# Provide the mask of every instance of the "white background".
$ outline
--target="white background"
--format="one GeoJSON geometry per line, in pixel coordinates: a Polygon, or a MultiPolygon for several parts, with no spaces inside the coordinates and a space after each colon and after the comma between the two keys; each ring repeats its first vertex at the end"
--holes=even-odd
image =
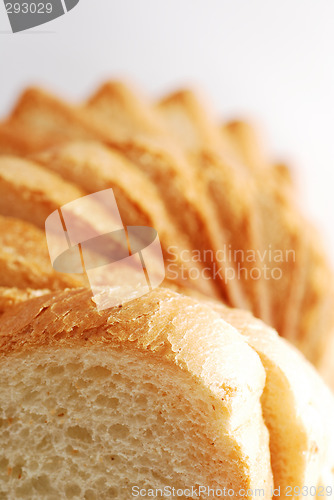
{"type": "Polygon", "coordinates": [[[86,96],[104,79],[124,77],[134,82],[153,98],[181,86],[194,85],[202,89],[211,99],[212,105],[223,119],[246,117],[255,119],[263,130],[274,159],[289,160],[294,171],[304,209],[321,228],[333,256],[334,254],[334,202],[333,198],[334,164],[334,0],[83,0],[71,11],[57,20],[24,33],[12,34],[2,1],[0,0],[0,115],[4,116],[23,87],[28,84],[38,83],[71,100],[78,101],[86,96]]]}

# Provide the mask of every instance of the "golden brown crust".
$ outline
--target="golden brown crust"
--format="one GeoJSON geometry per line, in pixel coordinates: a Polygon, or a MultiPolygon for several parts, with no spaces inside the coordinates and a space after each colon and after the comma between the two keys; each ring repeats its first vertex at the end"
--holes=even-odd
{"type": "Polygon", "coordinates": [[[37,290],[29,288],[22,289],[14,287],[4,287],[0,286],[0,315],[10,308],[22,302],[24,302],[33,298],[48,294],[51,290],[45,289],[37,290]]]}
{"type": "MultiPolygon", "coordinates": [[[[79,288],[62,292],[58,291],[48,295],[34,299],[19,305],[13,310],[7,312],[1,319],[1,338],[0,351],[2,355],[27,349],[56,345],[61,341],[62,346],[71,346],[75,345],[91,347],[97,345],[114,346],[128,338],[137,343],[140,348],[145,348],[149,345],[153,346],[155,335],[162,335],[157,331],[152,333],[152,337],[145,337],[145,333],[148,328],[149,320],[159,308],[162,301],[175,297],[175,293],[167,291],[150,294],[143,299],[132,301],[122,306],[98,312],[92,297],[92,292],[88,289],[79,288]],[[108,335],[109,324],[113,327],[108,335]],[[34,334],[28,335],[33,328],[34,334]]],[[[162,336],[157,340],[157,349],[162,347],[162,336]]],[[[166,358],[175,357],[169,348],[166,358]]]]}
{"type": "Polygon", "coordinates": [[[285,192],[287,196],[291,196],[293,198],[295,194],[295,189],[293,172],[288,164],[282,162],[273,164],[270,168],[270,171],[268,175],[272,176],[275,180],[275,183],[285,192]]]}
{"type": "Polygon", "coordinates": [[[251,409],[262,392],[265,378],[263,368],[257,355],[247,344],[235,329],[220,319],[218,314],[212,308],[189,297],[182,296],[170,290],[159,287],[148,294],[119,306],[99,312],[92,298],[91,291],[83,288],[55,292],[23,302],[8,310],[0,317],[0,355],[6,356],[38,349],[59,347],[63,349],[72,347],[138,349],[161,361],[168,362],[188,371],[223,399],[229,405],[229,395],[230,391],[236,395],[235,404],[244,407],[243,419],[247,414],[246,407],[251,409]],[[244,357],[245,365],[240,362],[244,357]],[[223,379],[227,383],[220,385],[223,379]],[[248,393],[247,399],[244,390],[248,393]]]}

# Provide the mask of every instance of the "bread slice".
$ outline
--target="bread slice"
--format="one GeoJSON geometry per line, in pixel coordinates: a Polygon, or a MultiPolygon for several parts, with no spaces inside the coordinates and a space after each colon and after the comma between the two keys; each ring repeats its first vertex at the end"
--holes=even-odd
{"type": "Polygon", "coordinates": [[[224,141],[220,128],[212,126],[216,120],[214,115],[210,109],[210,104],[206,101],[205,97],[188,89],[184,90],[179,90],[164,97],[156,103],[155,107],[164,121],[173,137],[180,142],[187,151],[214,150],[218,150],[222,147],[228,149],[228,144],[224,141]]]}
{"type": "Polygon", "coordinates": [[[98,118],[102,116],[108,120],[108,130],[112,138],[129,139],[134,135],[142,135],[142,137],[158,137],[162,138],[166,133],[163,124],[150,104],[150,100],[145,97],[136,89],[119,81],[108,81],[103,84],[85,104],[85,109],[98,118]]]}
{"type": "Polygon", "coordinates": [[[104,128],[110,137],[110,144],[137,165],[157,187],[160,196],[169,211],[172,220],[181,232],[189,235],[195,254],[193,260],[199,257],[220,288],[224,301],[232,305],[248,307],[247,300],[238,281],[231,279],[231,274],[235,275],[234,262],[227,263],[221,256],[221,252],[228,244],[226,230],[221,224],[212,199],[198,174],[198,170],[171,137],[158,114],[154,114],[153,108],[131,89],[122,85],[110,83],[105,85],[87,104],[86,108],[95,118],[104,123],[104,128]],[[149,109],[144,112],[145,107],[149,109]]]}
{"type": "Polygon", "coordinates": [[[0,216],[0,286],[5,287],[15,287],[21,289],[29,288],[34,289],[45,289],[54,290],[82,286],[88,283],[84,274],[66,274],[55,271],[52,267],[48,250],[44,231],[41,230],[27,222],[10,217],[6,217],[0,216]]]}
{"type": "Polygon", "coordinates": [[[231,129],[238,140],[234,147],[241,150],[240,154],[232,154],[224,134],[194,93],[186,90],[171,95],[162,100],[158,106],[176,140],[181,141],[190,152],[197,152],[197,158],[204,181],[209,184],[210,194],[215,201],[217,209],[221,216],[221,225],[227,228],[231,249],[235,251],[238,267],[243,270],[240,274],[241,281],[249,299],[253,313],[276,327],[281,334],[286,335],[291,332],[285,331],[297,322],[289,319],[297,309],[296,300],[300,287],[298,280],[300,271],[303,267],[300,259],[302,224],[294,206],[281,192],[270,174],[269,162],[255,137],[255,131],[249,124],[243,123],[231,125],[231,129]],[[289,293],[289,311],[285,316],[282,310],[282,294],[289,293]],[[257,249],[254,258],[249,258],[253,249],[257,249]],[[245,279],[245,269],[248,277],[255,275],[255,279],[245,279]],[[289,255],[290,260],[286,261],[285,254],[289,255]],[[294,261],[292,251],[297,254],[294,261]],[[282,254],[281,261],[275,259],[282,254]],[[257,279],[260,271],[261,279],[257,279]],[[285,324],[284,317],[288,318],[285,324]]]}
{"type": "Polygon", "coordinates": [[[270,170],[267,174],[274,179],[276,184],[280,187],[288,197],[294,198],[296,194],[296,188],[294,180],[293,173],[289,165],[283,162],[277,162],[270,166],[270,170]]]}
{"type": "MultiPolygon", "coordinates": [[[[0,159],[0,213],[16,217],[35,224],[39,228],[44,229],[46,220],[49,215],[60,207],[87,194],[87,193],[75,185],[63,179],[57,174],[31,161],[3,155],[0,159]]],[[[135,186],[133,194],[129,193],[131,179],[125,173],[118,172],[118,178],[122,180],[116,195],[127,194],[117,198],[120,203],[121,216],[131,225],[148,225],[160,229],[166,258],[171,251],[170,262],[166,261],[167,278],[178,283],[187,282],[187,286],[197,288],[207,295],[213,297],[217,296],[213,282],[205,279],[199,279],[202,275],[200,265],[195,263],[192,267],[192,274],[197,267],[195,278],[189,279],[195,274],[189,275],[190,263],[182,262],[179,253],[179,248],[186,250],[186,244],[182,244],[183,237],[174,232],[173,227],[169,222],[163,206],[159,214],[159,207],[161,203],[155,194],[155,199],[158,203],[150,203],[150,195],[154,188],[150,189],[150,185],[142,179],[139,172],[134,171],[136,175],[134,181],[135,186]],[[145,213],[141,208],[145,203],[147,208],[145,213]]],[[[96,145],[96,150],[91,152],[95,158],[91,166],[91,179],[86,186],[95,184],[93,191],[109,187],[115,187],[114,183],[107,183],[103,173],[110,167],[114,166],[117,158],[119,168],[123,169],[127,162],[103,149],[96,145]],[[95,167],[98,151],[104,160],[108,159],[109,163],[104,170],[102,162],[98,177],[94,178],[97,173],[95,167]]],[[[80,216],[97,236],[99,232],[110,233],[110,228],[108,214],[96,215],[96,207],[92,206],[92,210],[81,211],[80,216]]],[[[39,282],[46,279],[45,273],[41,273],[41,280],[38,278],[41,268],[38,261],[40,257],[37,253],[36,264],[32,266],[32,273],[26,272],[26,282],[21,286],[34,287],[33,282],[38,287],[57,288],[56,281],[53,287],[49,283],[39,282]]],[[[17,270],[17,265],[13,267],[13,262],[7,262],[5,255],[4,260],[6,268],[6,286],[16,286],[16,280],[22,281],[22,275],[12,276],[17,270]]],[[[87,158],[81,165],[81,172],[77,178],[81,176],[88,179],[87,172],[88,167],[87,158]]],[[[52,272],[50,258],[46,257],[42,262],[52,272]]],[[[30,231],[26,235],[33,242],[37,239],[30,231]]],[[[109,283],[113,283],[116,278],[113,274],[109,283]]],[[[76,173],[80,167],[80,161],[76,166],[76,173]]],[[[150,263],[153,268],[152,258],[150,263]]],[[[71,281],[69,277],[68,286],[71,281]]]]}
{"type": "Polygon", "coordinates": [[[58,146],[33,156],[35,161],[60,175],[66,180],[72,182],[89,193],[94,193],[112,187],[123,223],[127,226],[149,226],[157,230],[162,248],[165,261],[166,279],[196,289],[209,296],[218,298],[218,292],[213,281],[204,278],[203,267],[200,262],[190,262],[181,255],[191,255],[191,244],[186,235],[177,230],[170,220],[169,213],[159,197],[159,193],[155,187],[139,169],[118,152],[106,147],[101,143],[89,141],[81,142],[77,141],[58,146]]]}
{"type": "MultiPolygon", "coordinates": [[[[306,357],[319,367],[323,366],[324,373],[329,374],[328,363],[324,361],[324,357],[328,357],[327,349],[331,339],[333,322],[330,318],[332,306],[332,295],[330,291],[332,280],[332,271],[328,262],[321,244],[321,239],[314,227],[301,217],[297,221],[296,214],[292,215],[295,206],[296,192],[291,172],[285,164],[277,164],[268,168],[269,162],[256,131],[249,122],[238,121],[228,123],[222,127],[222,136],[225,140],[229,136],[236,155],[253,172],[259,177],[264,193],[266,185],[272,191],[271,200],[279,206],[268,209],[270,201],[263,205],[264,199],[259,197],[264,231],[268,234],[272,234],[278,231],[279,226],[285,226],[288,238],[284,244],[285,248],[294,248],[296,266],[288,284],[292,300],[288,301],[289,305],[285,315],[285,319],[281,324],[276,321],[273,325],[300,349],[306,357]],[[294,229],[287,221],[295,218],[294,229]],[[270,215],[267,221],[265,217],[266,213],[270,215]],[[279,223],[276,213],[282,219],[279,223]],[[272,227],[276,227],[275,231],[271,232],[272,227]]],[[[282,311],[278,312],[283,319],[282,311]]],[[[280,282],[278,284],[277,292],[280,288],[280,282]]],[[[276,304],[280,301],[278,297],[276,304]]],[[[326,379],[331,382],[331,378],[326,379]]]]}
{"type": "MultiPolygon", "coordinates": [[[[125,258],[129,256],[128,245],[120,215],[114,203],[113,193],[108,191],[97,194],[93,199],[73,184],[65,181],[58,175],[33,162],[14,157],[1,156],[0,161],[0,214],[12,216],[31,223],[47,232],[48,246],[52,261],[58,271],[73,273],[82,273],[84,269],[78,244],[85,246],[84,264],[91,283],[105,283],[107,278],[109,284],[117,281],[119,273],[115,266],[108,267],[108,273],[105,266],[111,261],[124,259],[123,264],[128,264],[125,258]],[[104,239],[99,248],[94,248],[95,237],[103,237],[110,235],[109,239],[104,239]],[[104,203],[97,201],[96,196],[103,199],[104,203]]],[[[152,272],[156,275],[157,260],[153,249],[149,250],[152,272]]],[[[142,264],[138,264],[141,272],[143,274],[142,264]]],[[[138,276],[134,274],[136,281],[138,276]]]]}
{"type": "Polygon", "coordinates": [[[320,332],[326,332],[326,335],[321,334],[322,340],[322,353],[321,360],[318,364],[318,369],[322,376],[334,393],[334,365],[333,361],[334,357],[334,311],[333,307],[334,299],[334,291],[333,287],[328,294],[327,299],[323,305],[323,313],[321,316],[319,324],[320,332]]]}
{"type": "Polygon", "coordinates": [[[25,90],[18,101],[7,121],[7,127],[17,127],[21,130],[21,134],[30,146],[30,152],[37,151],[71,140],[101,140],[106,139],[102,128],[83,112],[76,108],[65,103],[41,89],[33,87],[25,90]]]}
{"type": "Polygon", "coordinates": [[[231,150],[233,149],[233,152],[236,158],[252,172],[257,174],[261,173],[265,175],[271,162],[263,141],[255,126],[249,122],[241,120],[234,120],[227,123],[222,126],[222,135],[225,141],[229,142],[231,150]]]}
{"type": "Polygon", "coordinates": [[[0,214],[7,215],[25,220],[32,223],[38,227],[44,230],[46,218],[55,210],[61,206],[75,199],[82,197],[85,193],[77,187],[66,182],[59,176],[30,161],[12,156],[0,156],[0,214]]]}
{"type": "MultiPolygon", "coordinates": [[[[226,273],[226,266],[212,259],[230,240],[238,246],[251,242],[252,226],[259,226],[260,238],[254,236],[255,245],[264,256],[265,265],[282,273],[282,278],[271,280],[268,293],[259,290],[261,309],[258,314],[277,328],[280,333],[295,342],[313,362],[321,364],[332,329],[326,323],[331,304],[327,298],[332,279],[329,267],[320,248],[312,249],[312,245],[305,236],[305,223],[295,206],[295,195],[288,170],[283,166],[271,167],[253,128],[245,122],[235,122],[219,130],[204,108],[184,104],[185,94],[180,93],[177,101],[183,105],[173,109],[171,121],[175,124],[174,129],[185,131],[181,138],[186,148],[218,150],[223,142],[224,155],[240,159],[233,164],[239,173],[234,176],[244,180],[245,171],[250,175],[229,199],[235,204],[231,207],[222,194],[233,189],[234,179],[220,155],[201,155],[200,160],[186,158],[166,131],[154,110],[146,101],[120,83],[108,83],[102,87],[88,103],[81,107],[73,107],[38,89],[28,89],[21,98],[11,116],[0,128],[0,152],[17,152],[22,155],[74,139],[86,140],[95,139],[116,147],[125,156],[132,158],[134,167],[156,184],[159,197],[164,200],[165,206],[178,233],[189,234],[189,249],[209,256],[203,263],[209,269],[205,276],[213,277],[217,268],[226,273]],[[263,253],[270,248],[272,252],[289,253],[289,261],[275,262],[263,253]],[[255,186],[256,207],[250,202],[244,188],[248,181],[255,186]],[[233,220],[239,229],[230,236],[229,231],[221,233],[221,227],[233,229],[233,220]],[[267,298],[269,307],[263,305],[267,298]]],[[[70,188],[56,181],[56,192],[52,193],[51,183],[39,169],[38,174],[22,163],[12,168],[6,159],[0,177],[0,213],[21,217],[42,227],[48,209],[70,198],[62,195],[70,188]],[[41,186],[37,186],[36,178],[44,179],[41,186]],[[22,172],[27,173],[22,183],[22,172]]],[[[221,280],[216,290],[228,304],[240,307],[250,306],[249,299],[256,301],[256,295],[236,281],[225,283],[221,280]]],[[[191,264],[197,274],[199,263],[194,259],[191,264]]],[[[207,295],[216,294],[213,290],[209,282],[207,295]]]]}
{"type": "Polygon", "coordinates": [[[87,193],[75,185],[64,180],[57,174],[32,161],[12,156],[0,156],[0,214],[17,218],[27,221],[44,230],[48,216],[62,207],[63,220],[61,224],[61,233],[64,238],[63,231],[65,226],[72,245],[78,243],[77,239],[79,230],[83,238],[79,242],[117,230],[123,230],[123,225],[119,213],[115,209],[112,191],[101,193],[94,198],[87,197],[87,193]],[[66,226],[66,221],[71,223],[71,228],[66,226]]]}
{"type": "Polygon", "coordinates": [[[163,118],[170,132],[174,138],[192,159],[196,166],[200,181],[207,191],[208,197],[213,200],[220,224],[224,229],[227,236],[226,247],[226,259],[237,268],[236,279],[239,280],[248,300],[248,308],[258,317],[270,322],[270,306],[266,280],[264,276],[259,277],[262,272],[260,259],[256,256],[249,260],[249,252],[261,247],[262,242],[259,227],[258,214],[256,210],[256,187],[252,178],[243,171],[237,163],[230,159],[219,128],[198,97],[192,91],[186,90],[177,92],[166,97],[156,105],[157,109],[163,118]]]}
{"type": "Polygon", "coordinates": [[[304,235],[306,252],[304,269],[300,277],[302,291],[302,295],[299,308],[299,316],[298,335],[292,340],[298,348],[302,350],[306,357],[312,361],[316,366],[320,367],[322,363],[323,358],[326,354],[327,346],[333,333],[332,329],[333,325],[333,311],[334,299],[333,295],[334,279],[333,271],[327,258],[323,247],[321,235],[317,231],[311,224],[305,222],[305,227],[309,228],[304,235]]]}
{"type": "Polygon", "coordinates": [[[266,379],[265,388],[261,399],[264,419],[270,434],[271,463],[276,491],[275,497],[286,498],[292,486],[292,495],[296,494],[294,488],[304,488],[304,496],[311,499],[314,495],[310,487],[321,485],[332,486],[334,478],[334,434],[332,428],[334,416],[334,398],[316,371],[296,349],[284,339],[280,338],[274,330],[252,316],[249,312],[230,309],[220,304],[213,303],[212,307],[220,314],[223,319],[243,334],[249,344],[258,354],[266,371],[266,379]]]}
{"type": "Polygon", "coordinates": [[[305,229],[305,222],[296,203],[296,190],[293,184],[291,173],[286,165],[282,164],[272,165],[263,143],[256,129],[251,123],[239,120],[235,120],[220,127],[223,141],[230,141],[231,150],[235,157],[251,174],[253,179],[257,184],[257,206],[260,216],[261,230],[264,241],[268,242],[266,251],[272,255],[282,253],[291,255],[288,260],[284,257],[283,262],[265,259],[266,266],[277,276],[281,274],[283,278],[270,280],[270,294],[272,298],[272,308],[276,313],[271,323],[280,333],[292,341],[299,335],[300,312],[303,290],[303,274],[307,266],[307,256],[309,252],[304,237],[305,229]],[[284,306],[285,314],[283,312],[281,297],[288,292],[290,298],[284,306]]]}
{"type": "MultiPolygon", "coordinates": [[[[222,320],[211,308],[167,290],[157,289],[150,294],[119,307],[98,313],[87,290],[77,289],[33,299],[9,310],[0,318],[1,426],[2,469],[6,471],[0,482],[2,496],[12,498],[67,498],[128,500],[138,488],[153,489],[161,488],[194,489],[198,495],[199,487],[235,490],[234,498],[255,498],[250,490],[262,491],[261,498],[271,499],[272,480],[267,430],[263,422],[260,401],[265,379],[264,371],[258,356],[237,331],[222,320]]],[[[211,498],[212,492],[202,490],[201,498],[211,498]]]]}
{"type": "MultiPolygon", "coordinates": [[[[94,112],[91,106],[75,108],[38,89],[31,88],[22,95],[8,122],[11,126],[20,126],[25,132],[26,138],[36,145],[36,151],[71,140],[82,139],[95,139],[114,146],[138,166],[158,187],[159,193],[176,225],[182,233],[189,235],[194,250],[200,253],[206,269],[215,277],[215,284],[222,298],[228,303],[241,307],[247,305],[242,291],[236,280],[224,279],[225,267],[216,257],[217,251],[221,249],[226,241],[210,201],[205,197],[199,182],[194,185],[193,170],[168,135],[161,135],[154,137],[143,136],[141,129],[134,134],[120,135],[117,127],[110,121],[106,110],[94,112]]],[[[196,268],[197,255],[192,259],[196,268]]]]}
{"type": "Polygon", "coordinates": [[[20,155],[24,156],[37,149],[32,137],[27,140],[25,130],[18,126],[12,124],[4,123],[0,123],[0,154],[11,155],[20,155]]]}

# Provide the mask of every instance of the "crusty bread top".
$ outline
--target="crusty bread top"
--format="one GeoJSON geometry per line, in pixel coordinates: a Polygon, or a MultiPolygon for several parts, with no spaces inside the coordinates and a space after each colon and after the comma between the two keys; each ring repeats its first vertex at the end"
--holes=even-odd
{"type": "Polygon", "coordinates": [[[16,287],[4,287],[0,286],[0,315],[4,313],[8,309],[20,303],[30,299],[36,297],[50,293],[50,290],[44,289],[39,290],[30,288],[20,289],[16,287]]]}
{"type": "MultiPolygon", "coordinates": [[[[74,289],[35,298],[11,308],[3,314],[0,320],[0,355],[9,355],[26,353],[32,350],[47,348],[69,348],[74,347],[107,349],[112,348],[138,349],[163,362],[173,363],[180,368],[186,370],[207,387],[223,405],[244,408],[238,418],[247,418],[253,407],[258,401],[264,387],[265,375],[263,367],[258,356],[247,344],[243,338],[236,330],[221,319],[210,307],[166,289],[158,288],[149,294],[117,307],[98,312],[91,295],[91,291],[86,289],[74,289]]],[[[240,420],[234,424],[241,424],[240,420]]]]}

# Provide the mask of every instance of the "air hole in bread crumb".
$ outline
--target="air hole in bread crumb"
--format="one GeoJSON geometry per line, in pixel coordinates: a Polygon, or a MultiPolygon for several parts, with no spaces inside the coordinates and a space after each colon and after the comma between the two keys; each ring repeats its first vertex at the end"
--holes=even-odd
{"type": "Polygon", "coordinates": [[[77,440],[79,440],[85,442],[92,442],[92,438],[88,430],[78,425],[74,426],[67,429],[67,435],[71,438],[77,440]]]}
{"type": "Polygon", "coordinates": [[[110,398],[106,396],[102,395],[98,395],[98,396],[95,401],[95,403],[99,406],[106,408],[116,409],[117,408],[119,404],[119,400],[116,398],[110,398]]]}
{"type": "Polygon", "coordinates": [[[128,427],[124,425],[120,424],[115,424],[109,427],[109,432],[112,437],[118,439],[126,438],[129,434],[130,432],[128,427]]]}
{"type": "Polygon", "coordinates": [[[96,366],[88,369],[84,371],[83,376],[86,378],[94,378],[92,379],[99,378],[106,378],[111,376],[111,374],[110,370],[101,366],[96,366]]]}
{"type": "Polygon", "coordinates": [[[76,496],[80,496],[81,492],[81,488],[76,484],[72,484],[67,486],[66,485],[65,492],[67,498],[72,498],[76,496]]]}

